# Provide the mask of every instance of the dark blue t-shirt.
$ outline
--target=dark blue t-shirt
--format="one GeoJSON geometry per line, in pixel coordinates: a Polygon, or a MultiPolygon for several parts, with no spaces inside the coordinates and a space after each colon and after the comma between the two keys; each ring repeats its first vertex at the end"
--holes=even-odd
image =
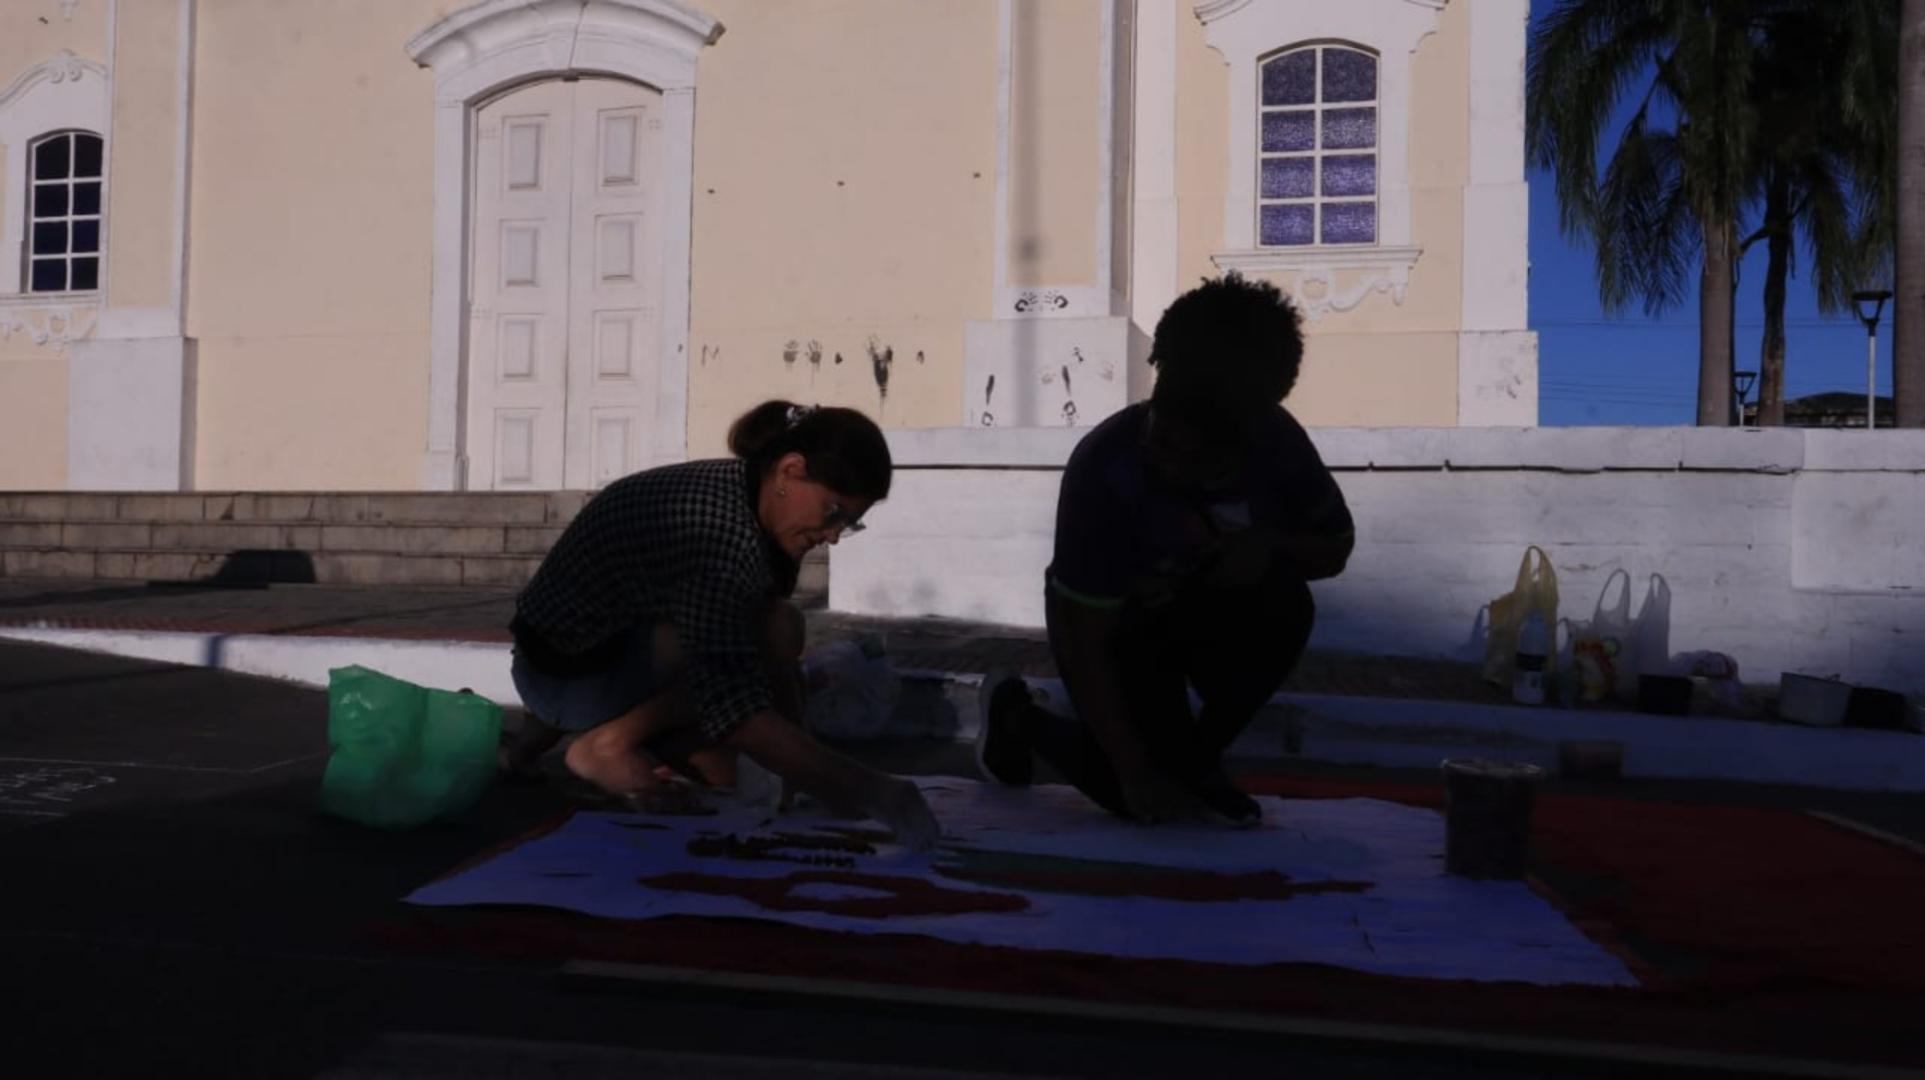
{"type": "Polygon", "coordinates": [[[1203,496],[1178,491],[1153,474],[1147,461],[1143,435],[1149,404],[1138,402],[1106,419],[1079,442],[1065,469],[1059,494],[1053,561],[1048,573],[1049,586],[1061,595],[1094,606],[1119,606],[1153,581],[1176,582],[1202,569],[1224,535],[1256,527],[1274,536],[1309,535],[1337,539],[1350,536],[1354,528],[1344,497],[1301,425],[1280,405],[1265,419],[1237,480],[1222,491],[1203,496]]]}

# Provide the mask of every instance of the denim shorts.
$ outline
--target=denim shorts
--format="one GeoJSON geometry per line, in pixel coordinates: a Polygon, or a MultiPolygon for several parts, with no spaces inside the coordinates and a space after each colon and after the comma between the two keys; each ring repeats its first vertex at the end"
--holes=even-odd
{"type": "Polygon", "coordinates": [[[668,688],[668,681],[658,676],[653,651],[653,635],[650,627],[637,627],[628,631],[616,651],[618,659],[607,671],[579,676],[557,676],[541,670],[526,661],[519,649],[515,650],[510,675],[525,709],[545,725],[569,732],[582,732],[598,726],[659,695],[668,688]]]}

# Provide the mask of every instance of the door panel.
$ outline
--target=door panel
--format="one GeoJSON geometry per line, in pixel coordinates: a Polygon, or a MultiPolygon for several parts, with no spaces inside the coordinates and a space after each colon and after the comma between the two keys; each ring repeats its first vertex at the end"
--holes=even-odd
{"type": "Polygon", "coordinates": [[[606,78],[539,83],[513,91],[477,110],[467,416],[468,486],[474,489],[596,488],[643,466],[654,401],[662,328],[654,305],[661,281],[660,94],[637,85],[606,78]]]}
{"type": "Polygon", "coordinates": [[[585,79],[576,85],[573,211],[577,247],[571,280],[571,340],[580,346],[570,350],[566,477],[570,486],[598,487],[644,466],[646,426],[654,404],[661,333],[660,313],[651,304],[659,292],[661,265],[661,193],[652,163],[660,161],[660,95],[637,85],[612,80],[585,79]]]}
{"type": "Polygon", "coordinates": [[[473,489],[553,489],[563,482],[564,427],[566,416],[573,93],[565,83],[541,83],[515,91],[478,110],[469,345],[468,486],[473,489]]]}

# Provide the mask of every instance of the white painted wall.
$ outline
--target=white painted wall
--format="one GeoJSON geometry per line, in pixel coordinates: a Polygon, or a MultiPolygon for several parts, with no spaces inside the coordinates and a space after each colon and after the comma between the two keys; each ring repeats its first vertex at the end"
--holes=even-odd
{"type": "MultiPolygon", "coordinates": [[[[1358,523],[1359,547],[1343,577],[1315,586],[1320,612],[1314,645],[1395,655],[1477,658],[1477,609],[1510,588],[1526,544],[1545,546],[1559,573],[1564,615],[1589,618],[1606,577],[1622,567],[1640,584],[1655,571],[1672,585],[1672,651],[1711,649],[1735,655],[1747,680],[1771,682],[1785,669],[1925,694],[1925,544],[1925,433],[1702,429],[1455,429],[1312,429],[1312,436],[1344,489],[1358,523]]],[[[898,469],[891,497],[867,515],[868,531],[832,551],[831,607],[860,614],[948,617],[1031,626],[1042,623],[1042,574],[1049,560],[1060,468],[1081,432],[947,429],[889,433],[898,469]]]]}

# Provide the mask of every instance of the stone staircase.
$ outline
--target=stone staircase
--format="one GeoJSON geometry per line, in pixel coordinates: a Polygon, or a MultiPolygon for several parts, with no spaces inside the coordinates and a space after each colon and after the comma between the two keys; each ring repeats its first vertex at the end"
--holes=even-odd
{"type": "MultiPolygon", "coordinates": [[[[534,493],[0,493],[0,577],[251,584],[414,585],[510,587],[524,583],[590,492],[534,493]]],[[[823,550],[805,562],[799,593],[826,593],[827,559],[823,550]]]]}

